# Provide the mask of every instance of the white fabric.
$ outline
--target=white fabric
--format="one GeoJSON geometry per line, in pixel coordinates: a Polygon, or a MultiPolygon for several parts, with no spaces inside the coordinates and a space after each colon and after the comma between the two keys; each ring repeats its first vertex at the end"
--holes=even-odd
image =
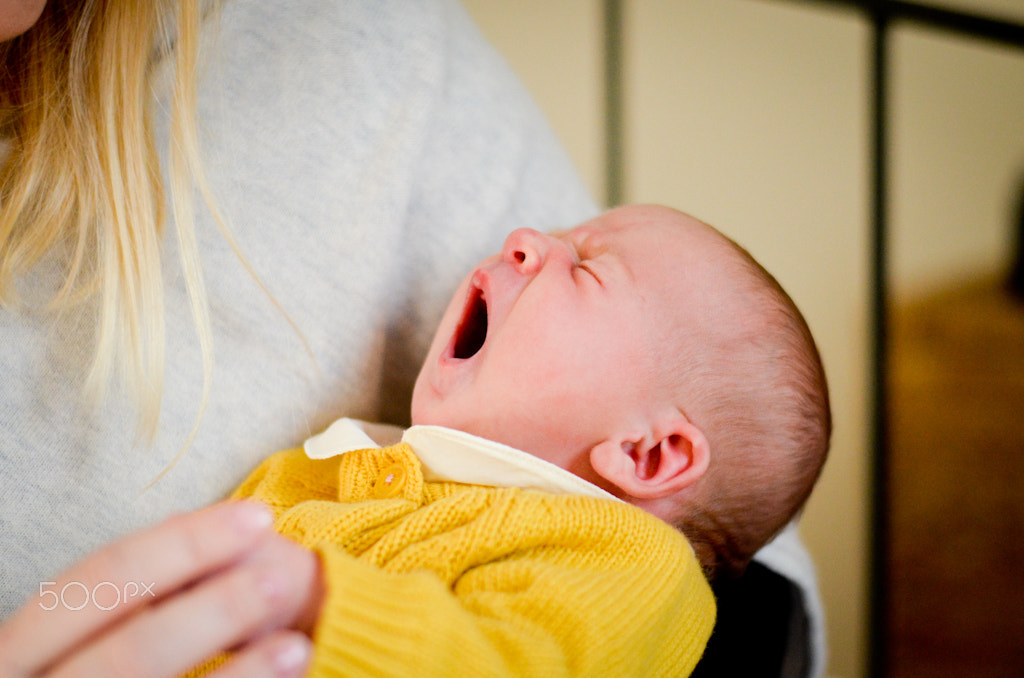
{"type": "MultiPolygon", "coordinates": [[[[479,35],[456,0],[305,0],[298,2],[227,0],[219,27],[205,35],[206,68],[199,98],[204,152],[213,190],[247,259],[308,340],[313,355],[246,273],[205,213],[197,226],[212,316],[216,365],[211,399],[193,446],[154,488],[144,489],[175,457],[196,420],[202,379],[198,345],[174,247],[173,227],[166,245],[167,371],[160,427],[150,447],[136,440],[134,411],[114,395],[98,409],[90,409],[80,396],[92,338],[88,310],[64,316],[0,309],[0,619],[41,585],[92,549],[175,512],[198,508],[224,497],[268,454],[300,443],[341,415],[406,424],[411,385],[437,322],[457,282],[476,262],[498,250],[506,234],[517,227],[564,228],[592,216],[597,211],[544,121],[509,70],[479,35]]],[[[41,268],[21,285],[35,295],[56,285],[53,272],[41,268]]],[[[167,137],[167,119],[156,120],[161,148],[167,137]]]]}
{"type": "Polygon", "coordinates": [[[360,449],[370,449],[394,445],[401,441],[404,429],[393,425],[373,423],[347,418],[342,418],[335,421],[324,431],[309,438],[303,443],[304,452],[311,459],[319,460],[326,459],[360,449]]]}
{"type": "MultiPolygon", "coordinates": [[[[556,465],[511,447],[460,431],[439,426],[416,425],[403,432],[401,440],[410,446],[421,462],[425,479],[497,487],[516,487],[536,489],[558,494],[571,494],[620,501],[616,497],[556,465]]],[[[324,459],[355,450],[379,447],[371,435],[381,429],[370,429],[368,424],[345,418],[335,422],[324,432],[307,440],[304,444],[306,455],[313,459],[324,459]]]]}

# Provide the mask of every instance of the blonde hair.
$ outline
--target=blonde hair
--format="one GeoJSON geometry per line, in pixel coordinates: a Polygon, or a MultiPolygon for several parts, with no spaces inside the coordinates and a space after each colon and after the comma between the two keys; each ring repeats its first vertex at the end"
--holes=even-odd
{"type": "Polygon", "coordinates": [[[52,296],[51,309],[65,309],[87,301],[96,303],[95,347],[84,387],[94,400],[101,400],[116,367],[138,409],[139,434],[151,440],[158,424],[165,362],[165,339],[161,242],[166,224],[165,189],[153,128],[154,91],[159,69],[174,65],[169,156],[170,193],[182,268],[200,341],[204,376],[203,395],[197,414],[197,424],[209,393],[212,367],[211,333],[194,229],[193,187],[197,186],[218,223],[224,225],[215,208],[200,166],[196,122],[200,27],[206,14],[217,5],[193,0],[157,0],[133,2],[118,0],[50,0],[35,27],[0,46],[0,119],[8,149],[0,173],[0,303],[8,307],[19,303],[15,282],[47,256],[57,256],[62,267],[62,285],[52,296]]]}

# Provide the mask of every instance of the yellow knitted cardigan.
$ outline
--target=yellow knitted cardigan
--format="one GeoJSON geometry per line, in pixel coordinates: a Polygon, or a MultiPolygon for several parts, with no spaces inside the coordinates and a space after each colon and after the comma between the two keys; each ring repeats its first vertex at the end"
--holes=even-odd
{"type": "Polygon", "coordinates": [[[686,540],[667,524],[628,504],[602,499],[552,494],[533,490],[425,481],[419,461],[406,443],[387,448],[360,450],[325,460],[310,460],[300,449],[279,453],[265,461],[233,495],[261,500],[274,509],[277,530],[319,553],[328,590],[314,638],[315,649],[309,676],[547,676],[687,676],[699,660],[715,622],[713,595],[686,540]]]}

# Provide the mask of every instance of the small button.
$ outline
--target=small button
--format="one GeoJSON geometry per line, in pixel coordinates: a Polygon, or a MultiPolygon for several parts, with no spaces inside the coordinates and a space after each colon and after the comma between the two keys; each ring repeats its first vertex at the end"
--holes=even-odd
{"type": "Polygon", "coordinates": [[[376,480],[373,487],[373,497],[380,499],[385,499],[394,497],[401,493],[405,485],[407,473],[404,467],[399,464],[394,464],[381,471],[376,480]]]}

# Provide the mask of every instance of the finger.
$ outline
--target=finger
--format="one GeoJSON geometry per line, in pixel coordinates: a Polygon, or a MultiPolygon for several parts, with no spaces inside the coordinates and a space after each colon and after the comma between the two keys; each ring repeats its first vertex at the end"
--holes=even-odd
{"type": "Polygon", "coordinates": [[[99,550],[51,582],[42,582],[39,593],[26,603],[0,633],[0,668],[11,667],[24,673],[36,672],[48,666],[85,639],[98,633],[145,605],[240,558],[265,536],[272,521],[266,508],[252,502],[228,502],[194,513],[175,516],[155,527],[120,540],[99,550]]]}
{"type": "Polygon", "coordinates": [[[309,665],[312,654],[312,643],[308,637],[299,632],[277,632],[241,649],[227,665],[207,677],[210,678],[298,678],[304,674],[309,665]]]}
{"type": "Polygon", "coordinates": [[[136,614],[95,641],[81,648],[46,675],[50,678],[65,678],[71,676],[114,676],[155,678],[176,676],[215,653],[244,644],[291,623],[300,607],[303,588],[316,570],[316,555],[281,537],[275,536],[260,543],[250,555],[202,581],[198,584],[136,614]]]}

